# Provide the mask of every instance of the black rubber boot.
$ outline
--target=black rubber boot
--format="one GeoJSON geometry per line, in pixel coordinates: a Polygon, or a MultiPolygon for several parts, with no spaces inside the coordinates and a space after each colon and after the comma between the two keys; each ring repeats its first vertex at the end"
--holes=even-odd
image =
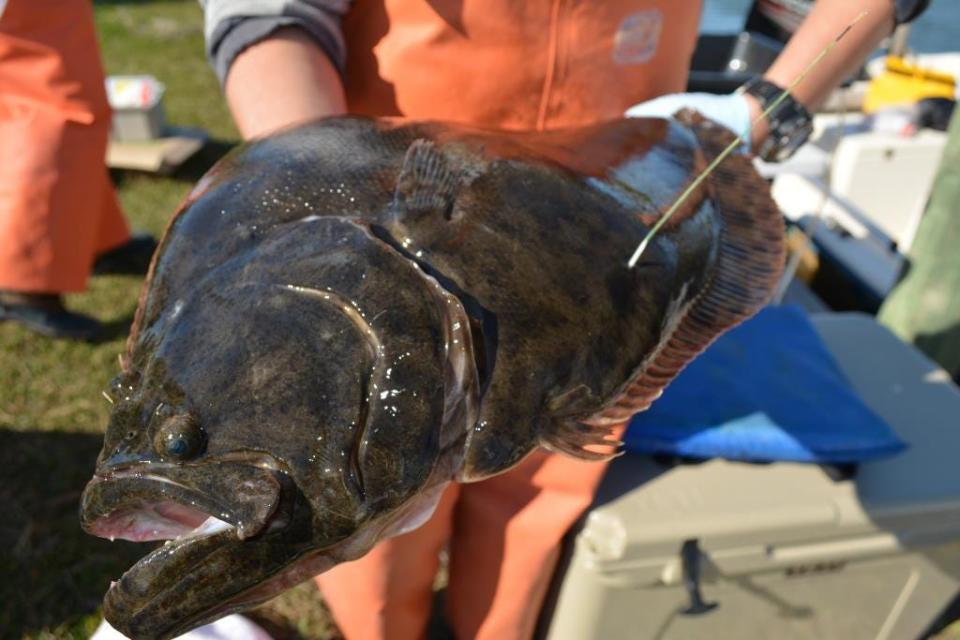
{"type": "Polygon", "coordinates": [[[117,274],[126,275],[142,275],[147,272],[152,256],[157,247],[157,243],[152,235],[144,233],[136,233],[124,244],[98,255],[95,260],[92,272],[97,275],[117,274]]]}
{"type": "Polygon", "coordinates": [[[8,320],[19,323],[29,330],[48,337],[78,340],[92,340],[99,336],[102,329],[101,323],[89,316],[68,311],[63,305],[62,300],[58,294],[39,294],[6,292],[0,291],[0,321],[8,320]]]}

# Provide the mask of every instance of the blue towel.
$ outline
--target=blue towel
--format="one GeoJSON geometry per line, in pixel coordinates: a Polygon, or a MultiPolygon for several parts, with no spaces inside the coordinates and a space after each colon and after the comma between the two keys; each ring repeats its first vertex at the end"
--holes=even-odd
{"type": "Polygon", "coordinates": [[[634,417],[624,439],[627,451],[649,454],[667,454],[697,458],[722,458],[745,461],[793,461],[817,463],[855,463],[892,455],[906,448],[885,422],[864,404],[840,370],[802,309],[792,306],[766,307],[758,315],[722,336],[706,352],[692,362],[671,384],[649,410],[634,417]]]}

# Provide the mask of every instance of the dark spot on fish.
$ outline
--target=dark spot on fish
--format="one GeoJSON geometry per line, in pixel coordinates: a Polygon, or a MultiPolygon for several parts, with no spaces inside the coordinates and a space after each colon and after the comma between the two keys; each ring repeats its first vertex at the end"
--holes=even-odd
{"type": "Polygon", "coordinates": [[[616,312],[623,314],[628,313],[635,297],[634,293],[637,287],[635,274],[625,266],[621,269],[612,270],[608,275],[605,282],[609,298],[616,312]]]}
{"type": "Polygon", "coordinates": [[[453,213],[455,208],[455,201],[451,200],[446,202],[443,208],[443,215],[444,219],[448,221],[452,221],[453,217],[453,213]]]}
{"type": "Polygon", "coordinates": [[[658,268],[662,268],[666,266],[664,262],[651,260],[646,261],[642,260],[635,264],[633,268],[636,270],[651,269],[658,268]]]}

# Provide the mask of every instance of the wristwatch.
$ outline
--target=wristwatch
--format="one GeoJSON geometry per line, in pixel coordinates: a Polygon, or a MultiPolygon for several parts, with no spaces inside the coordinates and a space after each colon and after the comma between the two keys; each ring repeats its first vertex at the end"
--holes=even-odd
{"type": "MultiPolygon", "coordinates": [[[[788,94],[767,116],[770,133],[759,147],[758,156],[766,161],[779,162],[787,159],[808,139],[812,131],[812,116],[804,106],[788,94]]],[[[767,80],[758,77],[750,80],[740,87],[736,92],[749,94],[757,99],[763,112],[780,97],[786,90],[767,80]]]]}

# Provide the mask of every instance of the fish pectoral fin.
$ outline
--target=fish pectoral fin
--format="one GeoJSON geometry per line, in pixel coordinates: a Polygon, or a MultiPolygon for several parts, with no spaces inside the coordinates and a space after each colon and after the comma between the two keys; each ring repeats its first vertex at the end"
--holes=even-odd
{"type": "Polygon", "coordinates": [[[550,398],[547,402],[546,409],[553,416],[574,416],[583,414],[584,408],[596,405],[599,401],[597,397],[586,384],[581,384],[550,398]]]}
{"type": "Polygon", "coordinates": [[[447,221],[451,218],[457,193],[462,180],[462,173],[455,168],[452,161],[432,141],[425,139],[416,139],[406,151],[394,194],[393,207],[397,214],[403,216],[440,213],[447,221]]]}

